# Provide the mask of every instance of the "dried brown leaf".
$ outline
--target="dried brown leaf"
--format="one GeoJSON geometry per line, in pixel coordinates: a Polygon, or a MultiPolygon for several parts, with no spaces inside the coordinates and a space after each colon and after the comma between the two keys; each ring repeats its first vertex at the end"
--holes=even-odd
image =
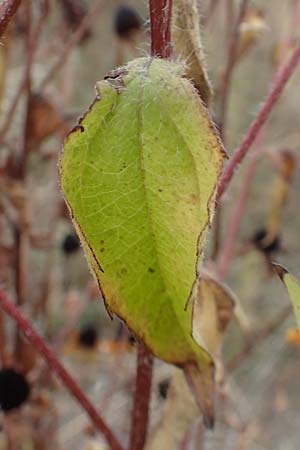
{"type": "Polygon", "coordinates": [[[228,288],[220,283],[207,273],[202,273],[199,278],[197,291],[193,299],[192,328],[192,335],[195,341],[204,348],[214,359],[219,357],[220,349],[223,337],[229,323],[233,315],[235,302],[233,295],[228,288]]]}
{"type": "Polygon", "coordinates": [[[278,235],[282,222],[284,206],[286,204],[290,188],[291,180],[294,172],[295,162],[293,154],[289,150],[285,150],[280,153],[279,164],[279,172],[277,173],[273,182],[271,206],[267,224],[267,234],[263,241],[263,245],[266,246],[273,242],[278,235]]]}
{"type": "Polygon", "coordinates": [[[31,95],[29,102],[29,111],[27,121],[27,135],[28,145],[30,149],[34,146],[39,144],[46,138],[58,131],[63,131],[67,129],[68,125],[62,114],[44,97],[38,94],[31,95]]]}
{"type": "Polygon", "coordinates": [[[201,38],[200,27],[200,19],[196,0],[175,0],[173,6],[172,29],[171,35],[174,52],[176,56],[187,64],[187,69],[186,73],[197,89],[202,100],[208,105],[212,96],[212,88],[208,77],[201,38]]]}
{"type": "Polygon", "coordinates": [[[251,8],[253,9],[248,9],[240,25],[239,30],[240,35],[236,55],[236,61],[240,60],[242,57],[246,56],[249,51],[257,41],[257,40],[263,36],[265,32],[270,30],[265,21],[263,12],[256,8],[251,8]]]}
{"type": "Polygon", "coordinates": [[[196,403],[189,389],[181,371],[175,370],[169,389],[162,416],[153,431],[150,435],[146,444],[145,450],[169,450],[177,448],[182,440],[183,437],[199,414],[199,411],[196,403]]]}

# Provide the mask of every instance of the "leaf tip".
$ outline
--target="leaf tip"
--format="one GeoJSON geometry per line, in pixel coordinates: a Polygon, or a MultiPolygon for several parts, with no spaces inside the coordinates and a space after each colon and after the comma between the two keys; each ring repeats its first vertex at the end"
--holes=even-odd
{"type": "Polygon", "coordinates": [[[203,417],[203,424],[209,429],[213,429],[215,420],[214,401],[215,392],[214,371],[214,364],[210,364],[204,368],[200,369],[198,365],[194,363],[186,363],[183,367],[184,373],[188,384],[202,413],[203,417]]]}
{"type": "Polygon", "coordinates": [[[283,282],[284,275],[288,274],[289,272],[285,267],[277,263],[273,262],[272,261],[272,266],[274,271],[280,278],[283,282]]]}

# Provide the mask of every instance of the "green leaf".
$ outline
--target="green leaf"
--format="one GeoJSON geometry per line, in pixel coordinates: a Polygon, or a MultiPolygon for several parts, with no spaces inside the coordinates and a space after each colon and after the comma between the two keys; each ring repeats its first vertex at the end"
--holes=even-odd
{"type": "Polygon", "coordinates": [[[289,272],[286,268],[277,263],[273,263],[273,267],[275,271],[283,282],[287,290],[290,297],[292,303],[297,324],[299,331],[300,329],[300,282],[291,274],[289,272]]]}
{"type": "MultiPolygon", "coordinates": [[[[200,267],[205,231],[209,225],[213,214],[216,187],[225,155],[208,114],[190,81],[186,79],[182,66],[160,59],[140,58],[113,72],[97,85],[98,96],[89,110],[66,139],[60,165],[61,184],[75,225],[80,237],[91,268],[97,278],[109,313],[118,315],[157,357],[182,367],[186,365],[200,367],[205,379],[204,384],[212,392],[212,357],[194,341],[191,335],[191,309],[183,310],[193,288],[200,267]]],[[[200,403],[212,403],[199,399],[200,403]]]]}

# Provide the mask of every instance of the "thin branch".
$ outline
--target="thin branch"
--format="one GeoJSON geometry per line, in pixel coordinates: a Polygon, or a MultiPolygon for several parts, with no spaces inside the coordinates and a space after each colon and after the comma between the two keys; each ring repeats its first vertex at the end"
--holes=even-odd
{"type": "Polygon", "coordinates": [[[277,328],[282,325],[284,321],[288,318],[291,312],[291,306],[292,305],[288,304],[272,319],[266,324],[266,326],[252,336],[252,338],[248,339],[242,350],[235,355],[226,365],[227,371],[231,372],[236,368],[240,366],[241,362],[246,358],[251,355],[253,351],[257,350],[259,344],[260,344],[267,338],[276,331],[277,328]]]}
{"type": "Polygon", "coordinates": [[[3,428],[6,434],[6,449],[9,450],[16,450],[15,442],[14,441],[14,437],[15,433],[13,431],[13,427],[11,427],[10,421],[10,417],[6,415],[4,415],[4,416],[2,419],[3,428]]]}
{"type": "Polygon", "coordinates": [[[20,84],[13,99],[10,107],[8,111],[5,116],[4,122],[0,130],[0,143],[3,145],[6,136],[10,128],[13,123],[13,117],[23,93],[28,85],[28,79],[29,67],[32,66],[35,53],[39,42],[39,38],[42,31],[44,21],[47,14],[47,9],[42,7],[42,11],[35,30],[32,36],[30,44],[30,54],[26,64],[24,70],[20,84]]]}
{"type": "Polygon", "coordinates": [[[202,21],[202,25],[207,25],[210,20],[212,17],[215,11],[217,6],[218,6],[219,0],[211,0],[209,5],[208,8],[207,12],[205,16],[203,16],[202,21]]]}
{"type": "MultiPolygon", "coordinates": [[[[228,106],[228,101],[230,92],[232,75],[235,67],[236,57],[240,36],[240,26],[246,11],[248,3],[248,0],[242,0],[237,17],[231,31],[230,22],[231,18],[233,15],[233,5],[232,1],[226,2],[227,16],[227,35],[229,35],[229,40],[225,70],[221,80],[220,95],[221,100],[220,109],[220,115],[219,119],[220,133],[221,139],[226,147],[227,116],[228,106]]],[[[212,259],[216,259],[218,254],[221,243],[222,213],[222,205],[220,204],[216,211],[214,222],[215,224],[214,228],[213,243],[212,259]]]]}
{"type": "Polygon", "coordinates": [[[292,0],[290,5],[291,17],[289,31],[290,29],[290,37],[289,42],[292,43],[293,39],[298,31],[298,27],[300,15],[300,7],[299,0],[292,0]]]}
{"type": "MultiPolygon", "coordinates": [[[[25,71],[25,81],[24,91],[26,91],[26,95],[25,118],[23,126],[23,136],[21,148],[15,163],[15,177],[19,179],[23,184],[25,180],[27,157],[27,138],[26,134],[27,124],[27,118],[29,111],[29,101],[31,93],[31,74],[33,58],[36,42],[32,40],[32,2],[26,1],[24,7],[24,53],[26,54],[25,71]]],[[[14,228],[14,236],[16,252],[16,256],[14,268],[15,270],[15,281],[16,287],[17,305],[21,306],[25,304],[26,300],[27,272],[28,237],[27,208],[27,200],[25,195],[23,203],[18,215],[18,222],[14,228]]],[[[23,343],[18,326],[16,326],[15,355],[15,359],[22,362],[23,343]]]]}
{"type": "Polygon", "coordinates": [[[172,4],[172,0],[149,0],[150,13],[151,27],[151,52],[152,56],[157,56],[163,58],[169,58],[171,51],[171,37],[170,32],[171,26],[172,4]]]}
{"type": "Polygon", "coordinates": [[[132,418],[132,424],[129,450],[143,450],[146,439],[148,427],[149,407],[151,392],[153,361],[153,357],[143,344],[139,342],[138,349],[137,362],[136,385],[132,418]]]}
{"type": "Polygon", "coordinates": [[[57,375],[68,390],[87,413],[97,429],[102,433],[112,450],[124,450],[110,429],[106,424],[96,409],[87,397],[82,391],[80,387],[75,380],[59,361],[59,360],[53,351],[39,334],[35,330],[27,319],[23,315],[21,312],[8,297],[0,288],[0,305],[3,310],[7,314],[17,323],[29,342],[41,355],[45,359],[49,366],[57,375]]]}
{"type": "Polygon", "coordinates": [[[242,0],[239,10],[238,16],[234,25],[230,39],[228,47],[227,61],[221,85],[221,107],[219,123],[220,123],[220,133],[224,142],[225,140],[226,120],[227,116],[229,93],[230,93],[231,81],[233,70],[235,66],[236,58],[236,54],[239,42],[240,30],[240,25],[242,21],[246,11],[248,3],[248,0],[242,0]]]}
{"type": "Polygon", "coordinates": [[[0,143],[4,144],[3,143],[3,142],[8,132],[13,121],[13,117],[22,95],[27,83],[27,73],[25,68],[24,73],[21,82],[13,99],[10,108],[7,113],[5,117],[5,120],[0,130],[0,143]]]}
{"type": "Polygon", "coordinates": [[[9,23],[15,14],[17,10],[21,3],[21,0],[4,0],[2,4],[0,6],[0,38],[2,37],[9,23]]]}
{"type": "Polygon", "coordinates": [[[49,70],[49,71],[41,82],[39,88],[41,92],[66,62],[70,54],[72,49],[77,45],[88,29],[97,16],[97,14],[102,6],[103,6],[104,0],[95,0],[87,15],[85,17],[80,23],[80,24],[76,30],[71,36],[69,40],[66,43],[57,59],[57,60],[49,70]]]}
{"type": "MultiPolygon", "coordinates": [[[[233,253],[235,243],[240,223],[241,223],[252,181],[257,164],[259,155],[262,151],[262,147],[259,142],[256,148],[249,163],[237,201],[228,226],[228,231],[226,235],[226,240],[219,258],[218,267],[218,275],[221,281],[225,278],[228,272],[233,253]]],[[[262,131],[259,136],[259,140],[261,141],[262,135],[262,131]]]]}
{"type": "Polygon", "coordinates": [[[260,130],[269,117],[270,113],[278,100],[283,90],[298,64],[300,59],[300,40],[299,40],[288,61],[278,73],[267,97],[260,110],[250,126],[246,135],[240,146],[231,159],[224,172],[219,185],[217,195],[217,200],[219,200],[227,188],[237,168],[247,153],[257,136],[260,130]]]}
{"type": "Polygon", "coordinates": [[[9,357],[7,350],[7,341],[4,317],[3,311],[0,311],[0,366],[2,367],[6,365],[9,359],[8,357],[9,357]]]}

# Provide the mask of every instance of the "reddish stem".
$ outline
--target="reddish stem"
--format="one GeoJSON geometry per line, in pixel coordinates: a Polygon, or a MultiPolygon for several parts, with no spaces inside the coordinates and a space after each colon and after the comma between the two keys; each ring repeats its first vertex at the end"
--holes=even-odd
{"type": "MultiPolygon", "coordinates": [[[[246,11],[248,3],[248,0],[242,0],[236,20],[233,17],[234,7],[232,0],[226,2],[227,16],[227,34],[229,38],[227,57],[224,73],[221,80],[220,95],[221,99],[219,125],[220,123],[220,135],[225,147],[226,145],[227,117],[228,107],[228,103],[230,92],[232,75],[235,67],[236,59],[236,55],[240,38],[240,26],[246,11]],[[234,22],[232,26],[231,25],[232,20],[234,22]]],[[[212,258],[216,260],[221,242],[222,214],[222,205],[220,205],[216,212],[215,219],[215,226],[212,258]]]]}
{"type": "Polygon", "coordinates": [[[278,100],[284,88],[300,60],[300,40],[299,40],[289,60],[278,73],[267,97],[256,117],[250,126],[246,135],[240,146],[231,159],[224,172],[219,185],[217,195],[217,199],[219,200],[228,186],[237,168],[247,153],[257,136],[260,130],[267,120],[271,111],[278,100]]]}
{"type": "Polygon", "coordinates": [[[49,70],[45,77],[40,84],[39,91],[43,91],[46,86],[53,78],[61,68],[66,62],[70,55],[71,51],[78,43],[84,35],[92,23],[97,17],[97,14],[105,2],[102,0],[94,0],[94,1],[88,13],[85,17],[80,23],[78,27],[66,43],[59,55],[57,60],[49,70]]]}
{"type": "Polygon", "coordinates": [[[206,14],[202,19],[202,25],[207,25],[210,20],[212,17],[215,11],[217,6],[218,6],[219,0],[211,0],[207,10],[206,14]]]}
{"type": "Polygon", "coordinates": [[[148,427],[149,410],[149,406],[151,394],[152,375],[153,365],[153,357],[143,344],[139,342],[138,349],[137,362],[136,385],[132,418],[132,425],[129,450],[143,450],[146,439],[148,427]]]}
{"type": "Polygon", "coordinates": [[[240,194],[233,212],[231,220],[228,227],[228,231],[224,247],[221,254],[219,259],[218,270],[219,279],[222,280],[225,278],[228,272],[233,252],[235,242],[238,231],[239,226],[241,222],[245,208],[248,195],[250,190],[251,184],[256,167],[260,148],[253,154],[246,174],[242,185],[240,194]]]}
{"type": "Polygon", "coordinates": [[[151,29],[151,52],[152,56],[157,56],[163,58],[169,58],[171,51],[171,35],[170,30],[171,26],[172,0],[149,0],[150,11],[151,29]]]}
{"type": "Polygon", "coordinates": [[[0,311],[0,365],[1,367],[5,366],[8,362],[9,361],[8,357],[7,346],[6,332],[3,311],[0,311]]]}
{"type": "Polygon", "coordinates": [[[1,38],[5,31],[10,21],[15,14],[17,10],[21,3],[21,0],[4,0],[2,4],[0,6],[0,38],[1,38]]]}
{"type": "MultiPolygon", "coordinates": [[[[151,391],[153,364],[153,357],[144,345],[141,342],[138,347],[136,382],[136,386],[133,409],[130,442],[129,450],[142,450],[144,446],[146,439],[148,427],[149,409],[151,391]]],[[[157,56],[163,58],[169,58],[171,49],[170,40],[170,34],[172,7],[172,0],[149,0],[151,27],[151,52],[152,56],[157,56]]]]}
{"type": "Polygon", "coordinates": [[[82,391],[80,387],[75,380],[63,366],[53,351],[39,334],[35,330],[27,319],[23,315],[20,311],[2,290],[0,290],[0,306],[17,324],[33,347],[39,352],[46,361],[51,369],[53,370],[60,379],[71,394],[75,397],[82,407],[87,413],[97,429],[102,433],[112,450],[123,450],[121,445],[106,424],[100,415],[87,397],[82,391]]]}
{"type": "Polygon", "coordinates": [[[45,9],[43,9],[34,33],[33,34],[30,44],[30,54],[26,56],[28,56],[27,60],[19,87],[17,88],[16,93],[14,97],[10,107],[5,117],[4,122],[0,130],[0,143],[3,144],[5,138],[11,127],[12,123],[14,123],[13,118],[18,105],[23,93],[28,85],[28,77],[30,66],[32,66],[35,51],[36,51],[42,29],[43,23],[47,13],[46,7],[45,9]]]}
{"type": "MultiPolygon", "coordinates": [[[[240,26],[244,16],[247,8],[248,0],[243,0],[240,7],[237,19],[236,19],[229,42],[227,60],[221,86],[221,101],[220,124],[220,133],[222,137],[223,141],[225,141],[224,133],[226,129],[227,108],[231,84],[232,73],[235,66],[236,58],[236,54],[239,42],[240,32],[240,26]]],[[[228,19],[232,14],[232,10],[229,14],[228,19]]]]}

